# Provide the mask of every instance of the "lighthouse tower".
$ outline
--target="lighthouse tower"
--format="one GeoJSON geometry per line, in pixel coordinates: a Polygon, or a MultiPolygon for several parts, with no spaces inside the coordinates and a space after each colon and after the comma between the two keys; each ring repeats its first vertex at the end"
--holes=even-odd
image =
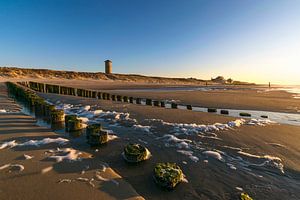
{"type": "Polygon", "coordinates": [[[107,74],[111,74],[112,72],[112,61],[110,60],[105,60],[105,73],[107,74]]]}

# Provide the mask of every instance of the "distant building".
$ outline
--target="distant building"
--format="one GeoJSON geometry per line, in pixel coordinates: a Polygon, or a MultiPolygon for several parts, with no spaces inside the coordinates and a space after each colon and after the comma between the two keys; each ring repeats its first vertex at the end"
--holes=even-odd
{"type": "Polygon", "coordinates": [[[112,61],[110,60],[105,60],[105,73],[107,74],[111,74],[112,72],[112,61]]]}

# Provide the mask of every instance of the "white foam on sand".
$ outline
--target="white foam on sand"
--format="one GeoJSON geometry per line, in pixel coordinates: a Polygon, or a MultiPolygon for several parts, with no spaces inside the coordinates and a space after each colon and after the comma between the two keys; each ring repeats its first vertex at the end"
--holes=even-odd
{"type": "Polygon", "coordinates": [[[48,157],[48,158],[56,160],[56,162],[61,162],[65,160],[68,161],[79,161],[81,160],[80,155],[82,154],[81,152],[71,148],[67,148],[61,149],[57,148],[59,149],[53,151],[54,154],[56,154],[48,157]]]}
{"type": "Polygon", "coordinates": [[[105,181],[106,182],[111,180],[106,178],[105,178],[100,175],[101,174],[96,174],[95,176],[97,180],[101,181],[105,181]]]}
{"type": "Polygon", "coordinates": [[[10,141],[8,141],[1,144],[0,146],[0,150],[3,149],[8,148],[12,148],[18,145],[18,143],[14,140],[10,141]]]}
{"type": "Polygon", "coordinates": [[[182,135],[180,134],[186,135],[206,133],[219,131],[221,130],[225,130],[236,127],[239,127],[245,124],[250,125],[254,125],[263,126],[267,124],[271,124],[276,123],[268,119],[252,119],[248,120],[242,119],[237,119],[224,124],[222,123],[215,123],[210,125],[198,124],[192,123],[194,124],[178,123],[174,123],[166,122],[162,120],[158,119],[148,119],[148,121],[152,121],[161,123],[161,124],[166,126],[170,126],[173,128],[172,132],[174,132],[176,136],[177,135],[182,135]]]}
{"type": "Polygon", "coordinates": [[[162,139],[165,143],[166,146],[174,146],[180,149],[188,149],[190,148],[189,143],[192,143],[192,141],[187,139],[181,139],[176,137],[176,136],[169,134],[165,134],[164,136],[156,138],[157,139],[162,139]]]}
{"type": "Polygon", "coordinates": [[[30,140],[26,142],[16,145],[19,146],[34,146],[38,147],[39,146],[48,144],[52,143],[56,143],[60,145],[65,145],[68,141],[69,143],[69,140],[64,138],[58,137],[60,138],[45,138],[41,140],[30,140]]]}
{"type": "Polygon", "coordinates": [[[31,155],[24,154],[23,156],[25,160],[29,160],[35,157],[33,156],[29,156],[31,155]]]}
{"type": "Polygon", "coordinates": [[[281,173],[284,174],[284,165],[282,163],[282,159],[278,157],[269,155],[265,155],[261,156],[253,154],[247,153],[248,152],[239,151],[238,153],[242,155],[247,157],[254,158],[261,160],[262,160],[262,162],[257,164],[253,163],[249,163],[248,166],[265,167],[272,167],[277,169],[280,170],[281,173]]]}
{"type": "Polygon", "coordinates": [[[5,164],[1,166],[0,165],[0,170],[6,169],[6,168],[10,167],[10,164],[5,164]]]}
{"type": "Polygon", "coordinates": [[[113,179],[105,178],[100,175],[100,172],[96,172],[95,176],[96,180],[101,181],[107,182],[111,181],[112,182],[117,186],[119,186],[119,182],[113,179]]]}
{"type": "MultiPolygon", "coordinates": [[[[88,124],[90,121],[95,122],[102,121],[104,120],[116,123],[124,124],[138,125],[136,120],[130,118],[130,114],[128,113],[119,112],[111,111],[104,111],[99,109],[97,110],[92,111],[90,106],[88,105],[83,107],[81,106],[64,106],[64,104],[61,104],[57,107],[63,108],[65,113],[68,114],[74,114],[78,115],[80,120],[82,120],[83,124],[88,124]]],[[[146,132],[146,127],[136,127],[139,128],[143,128],[146,132]]]]}
{"type": "Polygon", "coordinates": [[[151,126],[136,125],[133,125],[133,128],[137,130],[140,130],[145,132],[150,133],[151,126]]]}
{"type": "MultiPolygon", "coordinates": [[[[61,104],[60,101],[58,101],[55,103],[58,105],[55,105],[56,110],[57,109],[64,109],[62,110],[69,109],[70,109],[74,106],[70,104],[61,104]]],[[[46,101],[50,104],[53,104],[49,101],[46,101]]]]}
{"type": "Polygon", "coordinates": [[[278,147],[286,148],[286,146],[278,143],[266,143],[273,146],[278,147]]]}
{"type": "Polygon", "coordinates": [[[235,187],[235,189],[239,191],[243,191],[243,188],[239,187],[235,187]]]}
{"type": "Polygon", "coordinates": [[[109,133],[108,137],[108,141],[111,141],[119,138],[119,137],[115,135],[110,135],[109,133]]]}
{"type": "Polygon", "coordinates": [[[229,165],[230,169],[235,170],[237,169],[234,165],[230,163],[226,163],[228,167],[229,165]]]}
{"type": "Polygon", "coordinates": [[[41,174],[44,174],[50,172],[52,169],[53,171],[53,166],[49,166],[49,167],[44,168],[41,170],[41,174]]]}
{"type": "Polygon", "coordinates": [[[84,182],[85,182],[90,185],[90,186],[95,187],[94,182],[93,184],[94,178],[88,179],[90,178],[79,177],[78,178],[71,180],[73,179],[61,179],[57,182],[60,183],[71,183],[75,181],[84,182]]]}
{"type": "Polygon", "coordinates": [[[215,151],[205,151],[201,153],[205,154],[207,157],[211,157],[223,162],[225,162],[225,160],[219,152],[215,151]]]}
{"type": "Polygon", "coordinates": [[[92,111],[93,115],[97,116],[101,114],[102,112],[103,114],[103,110],[94,110],[96,111],[92,111]]]}
{"type": "Polygon", "coordinates": [[[78,117],[79,121],[80,119],[82,123],[86,123],[90,120],[86,117],[78,117]]]}
{"type": "Polygon", "coordinates": [[[246,123],[249,125],[264,126],[269,124],[273,124],[277,123],[268,119],[253,119],[255,118],[251,119],[246,123]]]}
{"type": "Polygon", "coordinates": [[[0,109],[0,113],[5,113],[8,112],[4,109],[0,109]]]}
{"type": "Polygon", "coordinates": [[[61,179],[57,182],[60,183],[71,183],[73,181],[70,179],[61,179]]]}
{"type": "Polygon", "coordinates": [[[0,170],[2,170],[8,168],[10,168],[9,172],[10,171],[16,171],[20,172],[24,170],[25,168],[23,165],[19,164],[6,164],[2,166],[1,165],[0,170]]]}
{"type": "Polygon", "coordinates": [[[188,156],[192,161],[197,162],[199,161],[199,158],[195,156],[193,156],[193,151],[181,150],[177,150],[177,152],[182,154],[188,156]]]}

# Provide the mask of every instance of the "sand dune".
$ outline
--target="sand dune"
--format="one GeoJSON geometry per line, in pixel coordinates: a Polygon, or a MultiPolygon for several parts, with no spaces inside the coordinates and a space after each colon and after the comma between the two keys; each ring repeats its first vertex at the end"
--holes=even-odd
{"type": "MultiPolygon", "coordinates": [[[[86,72],[64,71],[44,69],[31,69],[11,67],[0,67],[0,78],[5,79],[51,79],[58,80],[56,79],[83,80],[98,80],[115,81],[128,82],[150,84],[159,84],[182,85],[205,85],[206,83],[211,84],[219,84],[219,82],[210,80],[204,80],[193,78],[174,78],[162,77],[146,76],[134,74],[116,74],[118,73],[111,74],[107,74],[100,72],[86,72]]],[[[238,81],[234,81],[233,84],[249,84],[249,83],[238,81]]]]}

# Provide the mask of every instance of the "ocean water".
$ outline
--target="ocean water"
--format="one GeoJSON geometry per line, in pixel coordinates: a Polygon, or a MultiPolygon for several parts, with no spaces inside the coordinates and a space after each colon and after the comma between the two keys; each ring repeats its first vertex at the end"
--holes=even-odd
{"type": "Polygon", "coordinates": [[[288,92],[294,94],[294,98],[299,98],[300,100],[300,85],[295,85],[293,86],[281,86],[275,89],[275,90],[279,90],[288,92]]]}

